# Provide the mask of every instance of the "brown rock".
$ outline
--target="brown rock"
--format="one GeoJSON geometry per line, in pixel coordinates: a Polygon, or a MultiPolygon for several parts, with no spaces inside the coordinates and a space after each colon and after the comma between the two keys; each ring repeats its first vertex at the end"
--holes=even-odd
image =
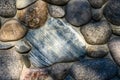
{"type": "Polygon", "coordinates": [[[10,21],[5,22],[0,31],[0,41],[6,41],[4,42],[9,41],[13,41],[21,39],[23,37],[24,37],[25,34],[27,30],[16,20],[14,19],[12,20],[8,20],[10,21]]]}
{"type": "Polygon", "coordinates": [[[47,4],[44,2],[40,0],[37,1],[37,2],[26,8],[21,10],[18,10],[17,15],[18,19],[27,26],[31,28],[37,28],[45,24],[45,23],[47,19],[48,14],[47,16],[48,12],[47,11],[47,4]]]}

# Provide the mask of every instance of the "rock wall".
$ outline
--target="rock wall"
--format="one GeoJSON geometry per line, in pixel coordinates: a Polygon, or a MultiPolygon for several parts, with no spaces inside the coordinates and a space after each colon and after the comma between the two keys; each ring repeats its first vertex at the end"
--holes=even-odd
{"type": "Polygon", "coordinates": [[[120,0],[0,0],[0,46],[0,80],[120,80],[120,40],[120,0]]]}

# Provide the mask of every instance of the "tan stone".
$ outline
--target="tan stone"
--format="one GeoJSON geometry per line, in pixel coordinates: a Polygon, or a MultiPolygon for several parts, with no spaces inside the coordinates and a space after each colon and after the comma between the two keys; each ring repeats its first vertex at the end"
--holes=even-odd
{"type": "Polygon", "coordinates": [[[6,41],[4,42],[9,41],[13,41],[18,40],[22,38],[23,38],[26,32],[25,26],[24,28],[17,20],[13,19],[13,20],[6,21],[3,25],[0,31],[0,41],[6,41]]]}
{"type": "Polygon", "coordinates": [[[48,14],[47,16],[48,13],[47,8],[47,4],[43,1],[40,0],[30,6],[24,9],[20,10],[17,11],[17,16],[19,20],[27,26],[31,28],[37,28],[45,24],[45,23],[47,19],[48,14]]]}

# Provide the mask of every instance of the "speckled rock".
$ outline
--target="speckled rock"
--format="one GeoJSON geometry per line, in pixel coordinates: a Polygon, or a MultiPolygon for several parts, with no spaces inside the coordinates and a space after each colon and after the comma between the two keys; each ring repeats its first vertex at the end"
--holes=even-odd
{"type": "Polygon", "coordinates": [[[101,8],[106,1],[109,1],[107,0],[88,0],[90,3],[92,7],[97,8],[101,8]]]}
{"type": "Polygon", "coordinates": [[[88,60],[83,60],[74,64],[71,69],[71,73],[70,73],[73,78],[75,78],[75,80],[108,80],[114,77],[117,73],[117,66],[111,61],[113,60],[107,59],[86,59],[88,60]]]}
{"type": "Polygon", "coordinates": [[[40,27],[44,25],[47,19],[48,14],[47,11],[47,4],[41,0],[38,0],[37,2],[26,8],[21,10],[18,10],[17,15],[17,16],[20,21],[20,22],[24,23],[24,25],[29,27],[30,28],[36,28],[40,27]]]}
{"type": "Polygon", "coordinates": [[[3,42],[12,41],[18,40],[22,38],[23,38],[26,33],[26,30],[24,26],[20,24],[17,20],[13,19],[11,20],[10,20],[6,22],[5,22],[0,31],[0,41],[5,41],[3,42]]]}
{"type": "Polygon", "coordinates": [[[51,5],[49,5],[48,8],[49,14],[53,17],[59,18],[64,16],[65,14],[65,12],[63,8],[59,6],[51,5]]]}
{"type": "Polygon", "coordinates": [[[64,5],[70,0],[42,0],[51,4],[58,5],[64,5]]]}
{"type": "Polygon", "coordinates": [[[120,64],[120,48],[119,50],[120,46],[120,37],[114,37],[109,41],[108,45],[112,56],[115,61],[119,66],[120,64]]]}
{"type": "Polygon", "coordinates": [[[73,25],[78,26],[88,23],[88,22],[91,18],[91,8],[89,2],[86,0],[70,0],[68,4],[66,6],[66,16],[65,17],[67,21],[73,25]]]}
{"type": "Polygon", "coordinates": [[[92,8],[92,19],[97,21],[101,20],[101,19],[103,16],[103,8],[97,9],[92,8]]]}
{"type": "Polygon", "coordinates": [[[87,54],[89,57],[96,58],[101,58],[105,56],[109,53],[109,50],[107,44],[103,45],[88,45],[87,50],[87,54]]]}
{"type": "Polygon", "coordinates": [[[7,18],[10,17],[14,17],[15,16],[17,11],[16,6],[16,0],[0,0],[0,16],[7,18]]]}
{"type": "Polygon", "coordinates": [[[21,9],[25,8],[30,5],[37,1],[38,0],[16,0],[16,5],[17,9],[21,9]]]}
{"type": "Polygon", "coordinates": [[[110,24],[113,34],[118,35],[120,35],[120,26],[115,25],[111,24],[110,24]]]}
{"type": "Polygon", "coordinates": [[[70,68],[71,68],[71,67],[73,63],[74,62],[69,62],[71,63],[60,63],[53,65],[52,66],[48,68],[48,72],[54,79],[55,80],[64,80],[64,79],[68,73],[70,68]]]}
{"type": "Polygon", "coordinates": [[[26,53],[30,51],[31,49],[31,47],[29,43],[27,42],[29,41],[23,40],[19,41],[18,41],[15,46],[16,51],[22,54],[22,53],[26,53]]]}
{"type": "Polygon", "coordinates": [[[107,43],[107,41],[108,41],[110,37],[112,32],[110,27],[108,23],[106,22],[108,21],[103,20],[102,21],[96,22],[91,22],[88,24],[81,27],[83,28],[80,29],[85,39],[89,44],[98,45],[107,43]]]}
{"type": "Polygon", "coordinates": [[[39,29],[35,30],[30,30],[26,36],[25,38],[29,41],[32,46],[32,50],[30,52],[30,59],[33,65],[37,67],[44,67],[52,65],[56,63],[64,62],[68,62],[78,60],[86,54],[85,46],[85,42],[82,36],[80,36],[66,21],[66,23],[60,19],[50,18],[49,18],[47,22],[44,26],[39,29]]]}
{"type": "Polygon", "coordinates": [[[120,3],[120,0],[108,0],[108,2],[104,9],[104,13],[103,11],[104,15],[108,21],[115,25],[120,25],[120,5],[119,7],[120,3]]]}
{"type": "Polygon", "coordinates": [[[21,60],[19,54],[14,51],[16,50],[13,49],[9,49],[11,50],[0,50],[0,80],[19,80],[19,77],[21,73],[22,69],[22,64],[20,60],[21,60]]]}

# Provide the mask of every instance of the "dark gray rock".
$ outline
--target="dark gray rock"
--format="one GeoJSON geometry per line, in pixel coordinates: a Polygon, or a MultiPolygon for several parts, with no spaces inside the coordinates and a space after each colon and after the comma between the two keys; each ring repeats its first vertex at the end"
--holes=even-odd
{"type": "Polygon", "coordinates": [[[120,3],[120,0],[108,0],[108,2],[104,9],[103,14],[104,12],[104,15],[108,21],[115,25],[120,25],[120,5],[119,7],[120,3]]]}
{"type": "Polygon", "coordinates": [[[85,25],[80,28],[82,29],[80,29],[84,37],[87,42],[88,43],[94,45],[99,45],[107,43],[107,42],[109,39],[112,33],[111,29],[107,21],[103,20],[102,20],[98,22],[90,22],[90,23],[85,25]]]}
{"type": "Polygon", "coordinates": [[[75,80],[108,80],[114,77],[117,73],[117,66],[109,59],[86,59],[88,60],[83,60],[74,64],[71,69],[71,73],[70,73],[73,78],[75,78],[75,80]]]}
{"type": "Polygon", "coordinates": [[[116,77],[112,79],[109,80],[120,80],[120,78],[116,77]]]}
{"type": "Polygon", "coordinates": [[[86,0],[70,0],[68,4],[66,6],[66,16],[65,17],[68,22],[73,25],[78,26],[88,23],[91,18],[91,7],[88,1],[86,0]]]}
{"type": "Polygon", "coordinates": [[[84,39],[71,27],[72,26],[67,23],[66,23],[60,19],[50,18],[49,18],[45,25],[42,27],[38,29],[32,30],[30,30],[26,36],[26,38],[30,43],[32,46],[32,50],[30,52],[30,59],[33,65],[37,67],[44,67],[52,65],[56,63],[65,62],[67,62],[77,60],[81,58],[79,57],[83,57],[86,53],[84,39]]]}
{"type": "Polygon", "coordinates": [[[74,78],[69,75],[63,80],[76,80],[74,78]]]}
{"type": "Polygon", "coordinates": [[[118,65],[120,65],[120,37],[114,37],[109,41],[108,46],[110,51],[113,58],[118,65]]]}
{"type": "Polygon", "coordinates": [[[9,17],[14,17],[15,16],[17,11],[16,6],[16,0],[0,0],[0,16],[8,18],[9,17]]]}
{"type": "Polygon", "coordinates": [[[103,5],[107,0],[88,0],[90,3],[92,7],[97,8],[101,8],[103,5]]]}
{"type": "Polygon", "coordinates": [[[64,16],[65,14],[65,12],[63,8],[59,6],[51,5],[49,5],[48,8],[49,14],[53,17],[59,18],[64,16]]]}
{"type": "Polygon", "coordinates": [[[103,16],[103,8],[97,9],[92,8],[92,19],[97,21],[101,20],[101,19],[103,16]]]}
{"type": "Polygon", "coordinates": [[[88,45],[87,50],[87,54],[89,57],[96,58],[101,58],[106,56],[109,52],[109,50],[107,44],[103,45],[88,45]]]}
{"type": "Polygon", "coordinates": [[[50,67],[48,69],[49,74],[55,79],[53,80],[64,80],[64,79],[68,73],[70,68],[71,68],[71,67],[73,63],[71,62],[69,63],[60,63],[53,65],[50,67]]]}
{"type": "Polygon", "coordinates": [[[60,5],[64,5],[70,0],[42,0],[51,4],[60,5]]]}

